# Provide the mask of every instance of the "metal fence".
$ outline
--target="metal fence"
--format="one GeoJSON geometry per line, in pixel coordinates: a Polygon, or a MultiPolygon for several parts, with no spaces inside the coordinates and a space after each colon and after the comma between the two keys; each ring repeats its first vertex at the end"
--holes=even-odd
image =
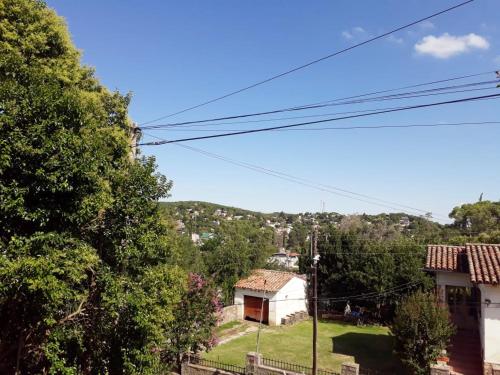
{"type": "MultiPolygon", "coordinates": [[[[312,375],[312,368],[305,366],[284,362],[283,361],[266,358],[262,358],[262,364],[272,367],[278,368],[284,370],[298,373],[302,373],[308,375],[312,375]]],[[[328,370],[321,369],[317,369],[317,375],[340,375],[339,373],[328,370]]]]}
{"type": "Polygon", "coordinates": [[[360,367],[359,371],[359,375],[382,375],[382,373],[376,370],[372,370],[367,368],[361,367],[360,367]]]}
{"type": "Polygon", "coordinates": [[[205,359],[198,356],[187,356],[187,362],[193,364],[214,368],[237,374],[245,375],[245,368],[236,365],[228,364],[212,360],[205,359]]]}

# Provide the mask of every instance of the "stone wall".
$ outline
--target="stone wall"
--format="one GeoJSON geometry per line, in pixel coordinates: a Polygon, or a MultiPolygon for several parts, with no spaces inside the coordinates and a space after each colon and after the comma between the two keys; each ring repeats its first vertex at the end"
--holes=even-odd
{"type": "Polygon", "coordinates": [[[236,305],[230,305],[232,306],[227,306],[223,308],[221,314],[221,318],[218,324],[219,326],[230,322],[239,320],[238,311],[238,306],[236,305]]]}
{"type": "MultiPolygon", "coordinates": [[[[262,355],[252,352],[247,353],[246,360],[246,364],[245,371],[246,375],[303,375],[303,373],[298,373],[287,370],[277,368],[268,366],[262,364],[262,355]]],[[[341,371],[340,375],[359,375],[359,364],[346,362],[342,364],[341,371]]]]}
{"type": "MultiPolygon", "coordinates": [[[[296,372],[289,370],[274,367],[263,364],[262,355],[253,352],[249,352],[246,357],[246,364],[244,369],[236,366],[218,363],[216,362],[199,358],[195,362],[193,357],[190,357],[191,361],[188,361],[182,364],[181,371],[181,375],[305,375],[301,372],[296,372]],[[225,370],[220,369],[210,366],[219,366],[227,369],[225,370]],[[230,371],[234,369],[234,373],[230,371]]],[[[342,364],[340,375],[359,375],[359,364],[346,362],[342,364]]]]}
{"type": "Polygon", "coordinates": [[[496,364],[490,363],[485,362],[484,365],[483,370],[484,368],[484,375],[500,375],[500,364],[496,364]]]}
{"type": "Polygon", "coordinates": [[[430,374],[433,375],[449,375],[450,373],[450,368],[445,364],[432,364],[430,367],[430,374]]]}
{"type": "Polygon", "coordinates": [[[223,370],[218,369],[190,363],[183,363],[182,366],[181,371],[181,375],[234,375],[233,373],[227,372],[223,370]]]}

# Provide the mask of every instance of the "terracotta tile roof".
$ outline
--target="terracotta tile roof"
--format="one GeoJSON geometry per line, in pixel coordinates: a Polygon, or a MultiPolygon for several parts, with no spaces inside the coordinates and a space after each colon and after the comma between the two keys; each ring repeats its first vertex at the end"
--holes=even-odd
{"type": "Polygon", "coordinates": [[[470,270],[471,280],[474,283],[489,284],[500,284],[500,244],[467,244],[466,247],[467,256],[470,270]]]}
{"type": "Polygon", "coordinates": [[[465,254],[465,246],[437,245],[428,245],[427,250],[426,269],[431,270],[436,270],[467,273],[468,269],[467,259],[465,254]]]}
{"type": "Polygon", "coordinates": [[[293,273],[289,272],[270,270],[258,269],[253,271],[251,275],[248,278],[239,280],[235,285],[236,288],[247,289],[259,291],[272,292],[276,292],[278,291],[293,278],[296,277],[303,278],[303,276],[293,273]]]}

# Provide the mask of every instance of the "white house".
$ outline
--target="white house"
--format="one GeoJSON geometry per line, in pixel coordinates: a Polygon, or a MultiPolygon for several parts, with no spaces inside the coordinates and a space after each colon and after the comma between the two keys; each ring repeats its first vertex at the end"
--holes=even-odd
{"type": "Polygon", "coordinates": [[[268,263],[275,264],[285,267],[290,268],[297,268],[299,267],[298,263],[300,254],[296,253],[284,253],[278,252],[280,253],[275,253],[268,259],[268,263]]]}
{"type": "Polygon", "coordinates": [[[234,302],[238,309],[238,315],[239,319],[244,319],[260,321],[261,317],[263,322],[270,325],[280,325],[283,318],[296,313],[307,311],[306,291],[307,285],[305,277],[294,273],[288,272],[259,269],[254,271],[248,278],[238,281],[235,286],[235,293],[234,302]]]}
{"type": "Polygon", "coordinates": [[[458,366],[467,366],[476,361],[472,354],[477,353],[477,360],[482,366],[484,375],[493,374],[500,370],[500,244],[467,244],[463,246],[437,245],[429,245],[427,249],[426,269],[435,273],[436,279],[438,300],[440,304],[448,306],[452,320],[458,328],[455,341],[452,340],[451,357],[450,365],[453,365],[454,350],[458,366]]]}

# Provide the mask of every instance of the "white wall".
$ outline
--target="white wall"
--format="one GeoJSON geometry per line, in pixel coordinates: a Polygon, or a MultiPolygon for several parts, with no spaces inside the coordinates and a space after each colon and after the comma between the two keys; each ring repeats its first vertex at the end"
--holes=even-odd
{"type": "Polygon", "coordinates": [[[500,286],[495,286],[480,284],[479,288],[481,292],[481,317],[482,323],[480,328],[481,332],[481,339],[484,351],[484,362],[500,364],[500,309],[498,304],[494,304],[500,302],[500,286]],[[485,304],[485,299],[489,299],[491,302],[490,307],[485,304]]]}
{"type": "Polygon", "coordinates": [[[296,312],[303,311],[307,311],[306,291],[307,283],[306,281],[298,277],[294,277],[277,293],[275,298],[276,300],[276,324],[281,325],[281,319],[296,312]]]}
{"type": "Polygon", "coordinates": [[[244,320],[244,295],[250,296],[269,299],[269,325],[276,325],[276,303],[271,301],[276,299],[276,293],[264,292],[245,289],[235,288],[234,304],[238,306],[238,315],[239,319],[244,320]]]}
{"type": "Polygon", "coordinates": [[[447,272],[441,271],[436,271],[436,283],[439,285],[460,286],[467,287],[474,287],[470,280],[470,273],[447,272]]]}
{"type": "Polygon", "coordinates": [[[280,325],[282,318],[290,314],[301,311],[307,311],[306,290],[306,281],[298,277],[294,277],[279,291],[275,293],[263,293],[265,292],[236,288],[235,291],[234,304],[238,306],[238,316],[240,320],[244,318],[244,295],[269,299],[269,325],[280,325]]]}

